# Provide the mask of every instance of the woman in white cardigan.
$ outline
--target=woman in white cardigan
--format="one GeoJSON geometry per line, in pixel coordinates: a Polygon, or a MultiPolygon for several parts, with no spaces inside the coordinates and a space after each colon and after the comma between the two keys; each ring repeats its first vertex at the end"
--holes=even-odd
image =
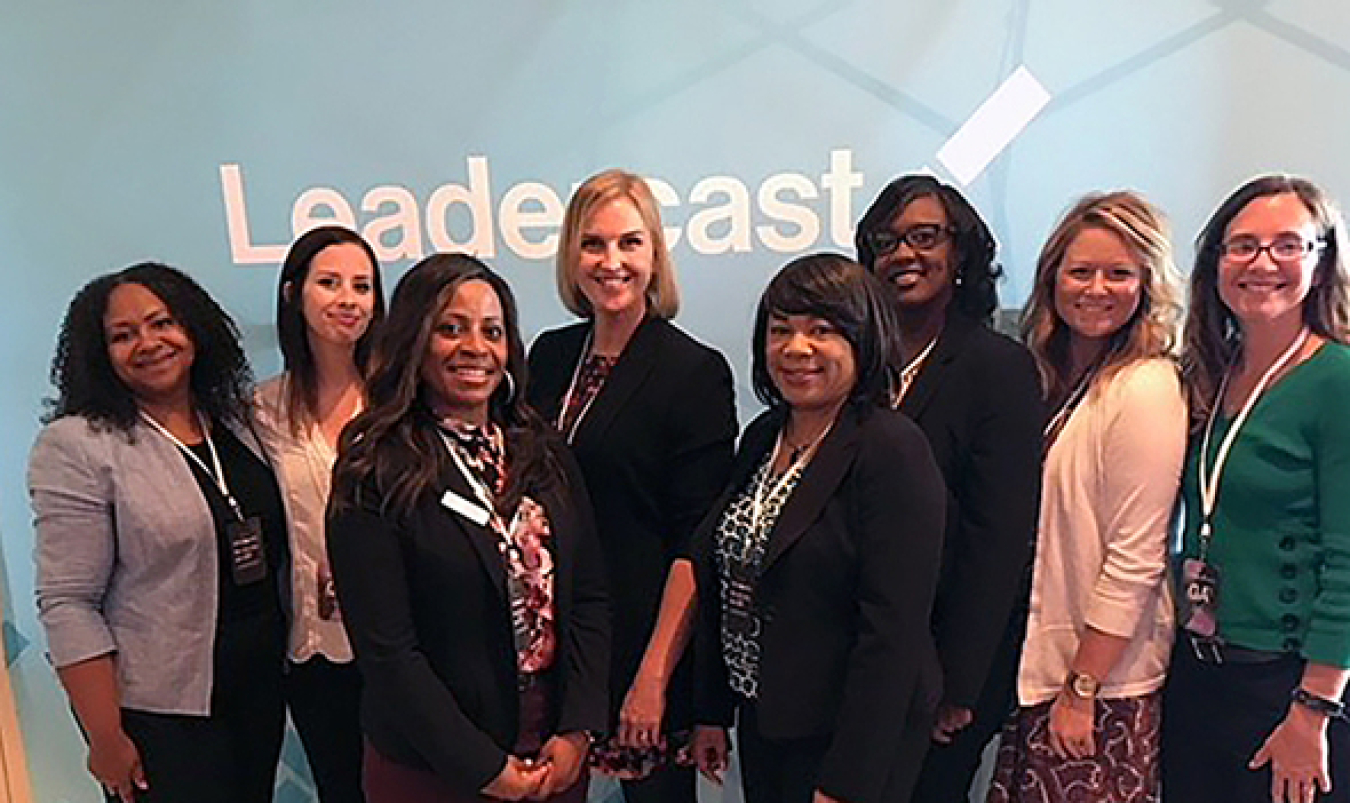
{"type": "Polygon", "coordinates": [[[1172,610],[1166,578],[1168,532],[1186,443],[1186,407],[1172,354],[1179,312],[1177,283],[1164,217],[1134,192],[1117,192],[1085,197],[1068,212],[1050,236],[1038,260],[1035,286],[1023,320],[1024,335],[1040,369],[1051,418],[1046,424],[1044,478],[1028,627],[1018,678],[1018,708],[1005,730],[989,800],[1043,803],[1073,799],[1101,801],[1158,801],[1159,700],[1172,639],[1172,610]]]}

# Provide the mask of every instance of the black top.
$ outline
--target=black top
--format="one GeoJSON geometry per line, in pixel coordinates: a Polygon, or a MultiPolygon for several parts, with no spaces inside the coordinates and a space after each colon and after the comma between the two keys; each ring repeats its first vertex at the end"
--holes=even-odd
{"type": "Polygon", "coordinates": [[[1041,477],[1041,434],[1044,418],[1038,374],[1030,354],[1023,346],[953,309],[936,345],[903,400],[899,410],[912,418],[925,433],[947,486],[947,523],[941,574],[932,623],[944,677],[944,701],[971,709],[975,706],[1015,604],[1036,531],[1041,477]]]}
{"type": "MultiPolygon", "coordinates": [[[[729,366],[720,353],[700,343],[664,319],[649,317],[638,327],[578,426],[571,444],[589,490],[607,566],[614,613],[614,643],[611,682],[611,717],[616,715],[639,666],[656,621],[664,584],[673,560],[689,556],[689,537],[727,482],[737,431],[733,382],[729,366]]],[[[528,401],[554,425],[591,333],[591,323],[585,322],[541,334],[531,347],[528,401]]],[[[670,680],[665,721],[669,730],[688,728],[693,713],[688,663],[682,663],[670,680]]]]}
{"type": "MultiPolygon", "coordinates": [[[[268,575],[266,581],[240,586],[233,581],[228,530],[237,519],[222,494],[213,476],[187,455],[183,455],[210,508],[217,537],[217,561],[219,569],[219,614],[222,622],[251,617],[285,610],[281,596],[288,564],[289,548],[284,506],[275,475],[270,466],[248,449],[228,427],[216,424],[211,427],[211,436],[225,474],[227,487],[247,517],[259,517],[261,521],[268,575]]],[[[204,441],[187,446],[208,467],[214,468],[209,445],[204,441]]]]}

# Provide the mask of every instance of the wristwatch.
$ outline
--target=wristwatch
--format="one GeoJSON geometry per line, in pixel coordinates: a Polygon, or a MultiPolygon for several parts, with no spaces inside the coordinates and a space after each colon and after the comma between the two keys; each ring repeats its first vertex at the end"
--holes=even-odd
{"type": "Polygon", "coordinates": [[[1332,719],[1346,719],[1346,705],[1340,701],[1320,696],[1309,691],[1300,686],[1296,686],[1291,693],[1291,701],[1319,714],[1324,715],[1332,719]]]}
{"type": "Polygon", "coordinates": [[[1070,670],[1065,682],[1065,686],[1073,697],[1086,701],[1095,700],[1102,684],[1098,679],[1088,674],[1070,670]]]}

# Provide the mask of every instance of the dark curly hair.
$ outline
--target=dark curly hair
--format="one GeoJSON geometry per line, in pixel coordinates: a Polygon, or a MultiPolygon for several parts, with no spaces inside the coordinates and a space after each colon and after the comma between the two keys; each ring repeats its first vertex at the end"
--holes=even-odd
{"type": "Polygon", "coordinates": [[[508,483],[498,503],[500,511],[511,511],[525,492],[546,490],[563,472],[555,451],[563,448],[551,428],[523,401],[527,378],[527,365],[515,299],[504,279],[480,260],[461,253],[440,253],[420,261],[401,278],[393,292],[387,316],[376,336],[366,388],[368,408],[350,423],[341,436],[330,505],[336,511],[365,505],[396,516],[406,515],[427,495],[446,473],[454,470],[426,398],[421,369],[438,317],[464,283],[477,280],[490,284],[502,305],[508,350],[504,378],[490,398],[488,418],[504,430],[509,464],[508,483]]]}
{"type": "Polygon", "coordinates": [[[767,331],[771,316],[806,315],[821,318],[837,328],[853,349],[858,376],[848,399],[854,406],[890,405],[890,365],[899,364],[899,331],[895,311],[879,281],[859,264],[839,253],[816,253],[797,258],[785,265],[770,282],[759,301],[753,329],[752,384],[756,397],[767,406],[777,409],[784,406],[785,400],[770,376],[766,358],[767,331]]]}
{"type": "Polygon", "coordinates": [[[248,418],[252,395],[253,377],[240,341],[240,331],[232,319],[199,284],[183,272],[160,263],[145,262],[96,278],[84,286],[71,301],[63,321],[50,374],[57,396],[48,400],[44,423],[66,416],[79,415],[94,423],[129,432],[138,419],[138,404],[133,392],[117,377],[109,357],[103,322],[111,294],[118,287],[129,284],[141,285],[160,299],[191,339],[196,354],[189,374],[193,402],[202,413],[222,423],[244,423],[248,418]]]}
{"type": "Polygon", "coordinates": [[[1004,275],[1001,267],[995,263],[996,242],[988,226],[968,200],[955,188],[927,174],[909,174],[895,179],[884,188],[861,218],[856,228],[855,243],[859,262],[870,271],[875,271],[877,257],[867,239],[871,233],[887,229],[909,204],[921,197],[934,197],[941,203],[955,232],[953,238],[955,254],[954,273],[957,280],[952,300],[957,309],[978,320],[989,322],[999,307],[996,283],[1004,275]]]}

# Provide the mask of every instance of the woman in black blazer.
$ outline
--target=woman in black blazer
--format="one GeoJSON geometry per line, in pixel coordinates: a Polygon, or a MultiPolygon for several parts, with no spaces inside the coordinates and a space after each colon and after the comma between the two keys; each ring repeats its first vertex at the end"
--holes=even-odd
{"type": "Polygon", "coordinates": [[[521,400],[525,363],[514,301],[503,279],[468,255],[441,254],[420,262],[401,279],[377,339],[368,384],[368,408],[343,433],[330,506],[328,540],[336,589],[363,678],[362,722],[368,740],[363,771],[369,803],[418,801],[541,800],[580,803],[586,795],[584,767],[591,732],[605,727],[609,625],[601,562],[583,482],[557,437],[521,400]]]}
{"type": "Polygon", "coordinates": [[[640,177],[613,169],[590,178],[574,193],[565,216],[557,262],[558,287],[563,303],[584,321],[540,335],[530,352],[529,402],[564,433],[583,471],[596,514],[614,605],[611,722],[613,738],[599,748],[597,766],[620,776],[628,803],[694,803],[695,787],[692,768],[669,766],[675,746],[687,739],[692,722],[692,692],[688,662],[681,660],[692,620],[693,571],[687,557],[689,536],[725,485],[733,453],[736,424],[732,378],[725,358],[669,323],[678,309],[678,293],[655,198],[640,177]]]}
{"type": "Polygon", "coordinates": [[[693,750],[703,773],[718,781],[726,759],[725,730],[736,710],[743,785],[747,803],[901,803],[907,800],[927,745],[941,680],[928,621],[940,562],[945,504],[942,480],[922,431],[889,406],[888,374],[895,346],[895,321],[881,287],[861,266],[842,256],[820,253],[787,264],[760,300],[754,329],[753,374],[756,393],[771,408],[752,423],[743,438],[729,488],[700,528],[698,539],[698,729],[693,750]]]}
{"type": "Polygon", "coordinates": [[[948,506],[943,562],[932,625],[943,670],[943,700],[933,732],[933,743],[913,798],[916,803],[948,803],[965,800],[984,748],[1014,706],[1013,691],[1024,624],[1030,547],[1035,537],[1041,474],[1041,434],[1044,418],[1037,368],[1026,347],[994,331],[990,324],[997,311],[995,240],[979,214],[957,190],[926,175],[906,175],[888,184],[858,223],[856,239],[859,261],[885,283],[899,319],[902,361],[898,363],[899,382],[893,403],[925,432],[946,482],[948,506]]]}

